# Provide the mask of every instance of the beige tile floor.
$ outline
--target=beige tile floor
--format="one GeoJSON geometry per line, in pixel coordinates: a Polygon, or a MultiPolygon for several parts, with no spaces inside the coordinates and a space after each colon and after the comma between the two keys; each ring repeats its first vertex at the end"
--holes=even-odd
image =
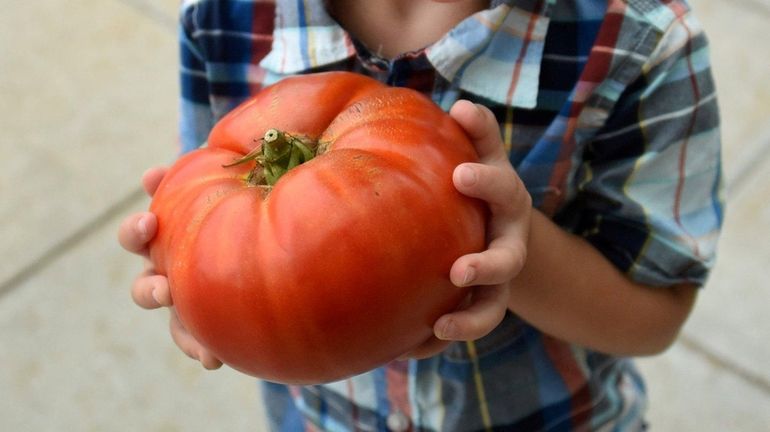
{"type": "MultiPolygon", "coordinates": [[[[165,332],[165,313],[145,312],[131,305],[127,287],[140,264],[119,249],[113,237],[122,215],[147,206],[136,183],[144,168],[173,159],[176,115],[176,55],[174,21],[178,0],[39,0],[8,3],[0,16],[0,126],[0,258],[0,431],[132,431],[263,430],[255,382],[228,370],[203,372],[176,350],[165,332]]],[[[770,263],[770,193],[766,187],[770,164],[770,51],[765,24],[770,18],[770,0],[691,0],[712,39],[715,70],[723,107],[726,175],[731,181],[731,200],[719,264],[678,344],[665,354],[640,361],[652,395],[649,418],[656,431],[770,431],[770,320],[766,311],[770,292],[764,278],[770,263]]]]}

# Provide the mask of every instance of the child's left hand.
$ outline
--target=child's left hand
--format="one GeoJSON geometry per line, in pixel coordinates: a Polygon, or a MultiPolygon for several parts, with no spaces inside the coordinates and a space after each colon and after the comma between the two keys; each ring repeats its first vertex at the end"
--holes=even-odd
{"type": "Polygon", "coordinates": [[[411,352],[407,356],[418,358],[430,356],[444,349],[448,341],[473,340],[483,337],[494,329],[503,319],[507,309],[511,281],[522,269],[526,260],[531,214],[531,198],[523,183],[509,162],[500,134],[499,125],[491,111],[485,107],[461,99],[452,108],[449,113],[463,127],[473,143],[480,158],[479,163],[463,163],[454,170],[453,179],[456,189],[465,195],[485,201],[490,209],[490,217],[487,223],[487,251],[461,256],[454,264],[450,272],[450,278],[457,287],[474,286],[465,307],[440,317],[434,325],[435,338],[411,352]]]}

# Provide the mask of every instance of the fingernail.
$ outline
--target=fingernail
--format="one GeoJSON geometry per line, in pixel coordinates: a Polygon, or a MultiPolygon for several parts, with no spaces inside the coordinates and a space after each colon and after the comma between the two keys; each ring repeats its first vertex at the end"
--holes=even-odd
{"type": "Polygon", "coordinates": [[[147,224],[147,219],[145,215],[138,220],[137,225],[137,230],[140,235],[144,237],[146,237],[148,233],[147,224]]]}
{"type": "Polygon", "coordinates": [[[152,296],[154,299],[159,305],[162,304],[159,297],[158,289],[156,288],[155,287],[152,291],[152,296]]]}
{"type": "Polygon", "coordinates": [[[474,170],[470,168],[466,167],[460,167],[458,175],[460,183],[464,186],[471,186],[475,184],[477,180],[476,174],[474,170]]]}
{"type": "Polygon", "coordinates": [[[444,323],[439,327],[439,331],[436,335],[437,338],[443,340],[453,340],[454,335],[456,328],[454,321],[450,319],[446,319],[444,323]]]}
{"type": "Polygon", "coordinates": [[[476,277],[476,272],[474,268],[472,267],[468,267],[465,272],[462,284],[464,286],[466,286],[473,282],[476,277]]]}

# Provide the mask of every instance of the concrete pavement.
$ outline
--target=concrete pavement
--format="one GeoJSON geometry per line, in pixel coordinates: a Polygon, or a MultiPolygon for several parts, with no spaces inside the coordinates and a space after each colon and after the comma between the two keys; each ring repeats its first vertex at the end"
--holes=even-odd
{"type": "MultiPolygon", "coordinates": [[[[175,0],[40,0],[33,2],[14,2],[0,13],[0,114],[0,237],[0,345],[0,431],[134,431],[263,430],[255,381],[226,369],[204,372],[176,349],[165,331],[166,312],[145,312],[132,305],[127,288],[141,264],[117,247],[115,233],[122,215],[148,206],[137,182],[144,168],[174,159],[177,84],[176,79],[175,0]]],[[[641,360],[651,393],[650,421],[656,431],[770,431],[770,321],[766,312],[770,294],[765,275],[770,264],[770,193],[766,187],[770,166],[770,52],[766,28],[770,13],[769,0],[692,0],[712,41],[712,54],[723,113],[726,175],[731,182],[729,207],[719,263],[678,343],[664,355],[641,360]]]]}

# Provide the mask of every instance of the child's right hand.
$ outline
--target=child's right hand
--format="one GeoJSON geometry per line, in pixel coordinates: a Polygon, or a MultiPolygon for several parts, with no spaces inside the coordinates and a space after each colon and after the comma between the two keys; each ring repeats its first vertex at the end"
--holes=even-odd
{"type": "MultiPolygon", "coordinates": [[[[223,365],[221,361],[215,357],[192,336],[183,326],[174,309],[167,278],[155,272],[149,259],[148,245],[157,232],[157,220],[154,214],[147,212],[141,212],[129,216],[121,223],[118,234],[119,241],[123,248],[130,252],[143,256],[145,263],[145,270],[140,273],[132,284],[132,297],[135,303],[144,309],[155,309],[161,307],[168,307],[170,311],[170,331],[175,344],[189,357],[199,361],[207,369],[216,369],[223,365]]],[[[142,184],[148,194],[152,197],[166,172],[166,168],[154,168],[147,171],[142,178],[142,184]]]]}

